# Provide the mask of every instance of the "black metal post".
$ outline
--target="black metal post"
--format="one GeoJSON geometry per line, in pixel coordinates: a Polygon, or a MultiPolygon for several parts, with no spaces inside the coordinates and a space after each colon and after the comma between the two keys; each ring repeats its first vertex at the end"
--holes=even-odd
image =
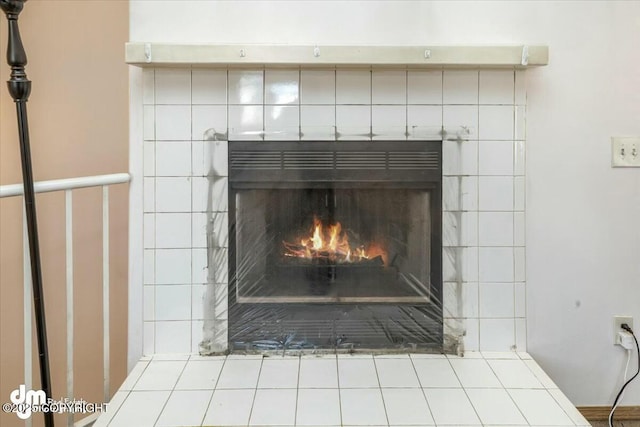
{"type": "MultiPolygon", "coordinates": [[[[31,83],[27,78],[25,67],[27,63],[27,57],[20,36],[18,24],[18,17],[24,6],[25,0],[0,0],[0,7],[6,15],[8,23],[8,38],[7,61],[11,68],[11,74],[8,83],[9,92],[16,105],[19,135],[24,191],[24,198],[27,222],[35,314],[41,383],[41,388],[46,394],[47,398],[51,398],[51,386],[46,326],[44,296],[42,282],[41,266],[38,235],[35,199],[26,104],[31,90],[31,83]]],[[[49,412],[44,412],[45,427],[54,427],[53,413],[49,412]]]]}

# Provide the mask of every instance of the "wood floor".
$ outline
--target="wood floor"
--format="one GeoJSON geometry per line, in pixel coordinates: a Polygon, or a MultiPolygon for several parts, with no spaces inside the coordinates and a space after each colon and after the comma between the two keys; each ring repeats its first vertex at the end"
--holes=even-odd
{"type": "MultiPolygon", "coordinates": [[[[640,421],[621,421],[619,422],[615,422],[615,426],[613,427],[640,427],[640,421]]],[[[606,421],[590,421],[593,427],[608,427],[608,422],[606,421]]]]}

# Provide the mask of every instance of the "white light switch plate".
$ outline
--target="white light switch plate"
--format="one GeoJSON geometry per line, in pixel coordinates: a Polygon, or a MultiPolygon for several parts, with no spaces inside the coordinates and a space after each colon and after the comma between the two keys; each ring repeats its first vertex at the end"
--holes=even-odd
{"type": "Polygon", "coordinates": [[[612,167],[640,167],[640,137],[612,137],[612,167]]]}

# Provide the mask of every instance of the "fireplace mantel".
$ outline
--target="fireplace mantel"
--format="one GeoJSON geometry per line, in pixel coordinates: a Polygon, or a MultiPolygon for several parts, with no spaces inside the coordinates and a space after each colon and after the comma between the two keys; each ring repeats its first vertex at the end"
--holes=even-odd
{"type": "Polygon", "coordinates": [[[279,66],[342,66],[347,67],[370,66],[396,66],[414,68],[516,68],[520,69],[548,65],[548,46],[515,45],[507,46],[329,46],[257,45],[187,44],[172,44],[141,42],[128,42],[125,47],[125,59],[128,64],[145,67],[172,66],[262,66],[266,65],[279,66]]]}

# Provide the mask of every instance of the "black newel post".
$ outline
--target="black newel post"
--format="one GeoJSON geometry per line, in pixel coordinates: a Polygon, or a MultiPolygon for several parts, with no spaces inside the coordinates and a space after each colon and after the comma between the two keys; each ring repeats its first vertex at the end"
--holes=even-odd
{"type": "MultiPolygon", "coordinates": [[[[21,39],[18,24],[18,17],[24,6],[25,0],[0,0],[0,7],[6,15],[8,23],[8,38],[7,61],[12,70],[8,84],[9,92],[16,105],[24,189],[24,198],[27,222],[35,314],[41,382],[41,388],[51,399],[51,387],[45,313],[37,224],[34,185],[32,169],[26,104],[31,90],[31,83],[27,78],[25,70],[27,59],[21,39]]],[[[45,427],[54,427],[53,414],[49,412],[44,412],[45,427]]]]}

